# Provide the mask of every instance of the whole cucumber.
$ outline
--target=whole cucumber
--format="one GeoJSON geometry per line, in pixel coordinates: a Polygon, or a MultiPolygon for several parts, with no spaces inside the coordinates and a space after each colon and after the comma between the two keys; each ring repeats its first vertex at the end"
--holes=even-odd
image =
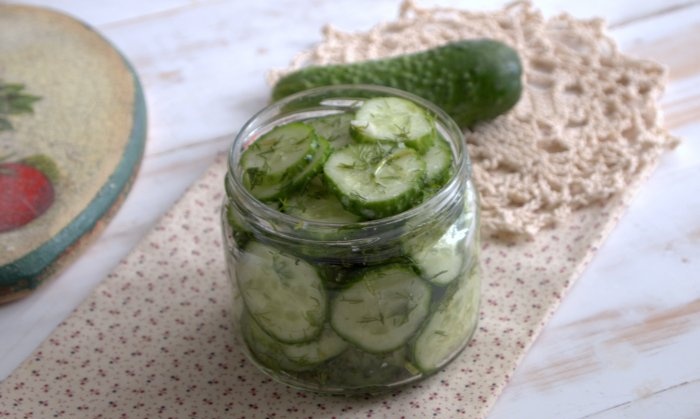
{"type": "Polygon", "coordinates": [[[522,87],[522,65],[517,52],[507,45],[493,39],[478,39],[453,42],[429,50],[383,59],[346,64],[306,67],[282,77],[273,88],[272,99],[277,100],[297,92],[316,87],[341,84],[372,84],[393,87],[413,93],[435,103],[451,116],[460,127],[468,127],[478,122],[492,119],[512,108],[520,98],[522,87]]]}

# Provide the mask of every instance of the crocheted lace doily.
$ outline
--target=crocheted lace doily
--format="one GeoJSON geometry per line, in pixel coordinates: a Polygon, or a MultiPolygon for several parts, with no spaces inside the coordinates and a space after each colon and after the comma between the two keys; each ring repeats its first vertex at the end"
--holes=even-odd
{"type": "Polygon", "coordinates": [[[665,70],[656,63],[631,58],[619,52],[614,41],[606,35],[602,19],[578,20],[566,14],[546,19],[528,2],[515,2],[499,12],[478,13],[445,8],[420,9],[411,1],[405,1],[397,20],[375,26],[367,32],[345,33],[329,26],[323,29],[324,40],[312,49],[299,54],[287,69],[271,72],[269,78],[272,83],[282,74],[309,64],[333,64],[380,58],[417,51],[460,39],[486,37],[498,39],[517,49],[523,62],[525,87],[520,101],[510,112],[490,122],[482,123],[465,133],[473,166],[473,175],[481,196],[483,233],[488,235],[501,234],[532,235],[544,227],[552,226],[577,209],[602,202],[623,191],[647,166],[655,163],[664,149],[675,145],[676,140],[663,129],[657,102],[665,83],[665,70]]]}

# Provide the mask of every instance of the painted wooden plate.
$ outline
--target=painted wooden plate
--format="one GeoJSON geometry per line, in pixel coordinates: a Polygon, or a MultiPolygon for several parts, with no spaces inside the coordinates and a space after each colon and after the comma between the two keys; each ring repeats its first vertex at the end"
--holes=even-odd
{"type": "Polygon", "coordinates": [[[0,138],[0,302],[6,302],[26,295],[68,263],[105,224],[125,197],[141,161],[146,137],[146,111],[143,93],[136,75],[127,61],[108,41],[84,24],[68,16],[44,8],[0,4],[0,138]]]}

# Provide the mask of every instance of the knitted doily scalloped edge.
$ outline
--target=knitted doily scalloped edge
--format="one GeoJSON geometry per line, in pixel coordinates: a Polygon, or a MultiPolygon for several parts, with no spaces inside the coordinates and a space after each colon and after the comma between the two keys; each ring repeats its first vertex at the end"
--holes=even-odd
{"type": "Polygon", "coordinates": [[[678,141],[665,130],[657,101],[665,88],[666,69],[654,62],[632,58],[620,52],[614,40],[607,33],[603,19],[579,20],[566,13],[546,19],[529,1],[516,1],[495,12],[473,12],[444,7],[420,8],[411,0],[402,2],[397,20],[378,24],[364,32],[346,33],[326,24],[322,31],[323,40],[312,48],[297,55],[287,69],[269,71],[268,80],[272,84],[283,74],[308,65],[335,64],[382,58],[413,52],[465,38],[490,37],[511,45],[519,52],[523,64],[524,90],[519,103],[508,113],[465,132],[473,167],[473,175],[481,197],[483,235],[530,236],[567,218],[576,210],[605,202],[618,195],[648,167],[654,165],[663,151],[676,145],[678,141]]]}

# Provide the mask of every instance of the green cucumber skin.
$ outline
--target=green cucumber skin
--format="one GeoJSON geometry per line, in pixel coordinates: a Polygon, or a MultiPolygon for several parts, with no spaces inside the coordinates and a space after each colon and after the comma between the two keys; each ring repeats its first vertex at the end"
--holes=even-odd
{"type": "Polygon", "coordinates": [[[432,290],[429,284],[421,279],[409,265],[389,264],[368,268],[358,281],[338,292],[331,301],[329,319],[331,326],[340,337],[369,353],[387,353],[398,349],[406,345],[410,337],[414,335],[428,316],[432,290]],[[390,334],[383,335],[379,332],[386,323],[394,323],[394,332],[403,338],[398,340],[390,334]],[[391,311],[397,307],[403,307],[406,301],[415,302],[414,306],[406,313],[391,311]],[[364,320],[364,317],[374,315],[379,316],[374,320],[367,321],[365,326],[351,323],[356,320],[364,320]],[[363,310],[363,306],[368,300],[372,308],[377,307],[376,312],[363,310]],[[396,317],[400,319],[402,314],[406,317],[396,325],[396,317]],[[398,296],[400,303],[393,301],[398,296]],[[376,327],[375,332],[367,331],[376,327]],[[373,322],[382,324],[373,326],[373,322]]]}
{"type": "Polygon", "coordinates": [[[498,41],[489,39],[458,41],[425,51],[383,59],[347,64],[307,67],[291,73],[281,78],[273,88],[272,99],[278,100],[289,95],[314,87],[342,84],[373,84],[397,88],[420,96],[436,104],[451,116],[460,127],[469,127],[478,122],[490,120],[506,112],[518,102],[522,91],[522,65],[516,50],[498,41]]]}
{"type": "MultiPolygon", "coordinates": [[[[343,185],[332,166],[334,162],[330,156],[324,167],[324,182],[338,198],[345,209],[366,219],[377,219],[387,217],[408,210],[416,204],[421,195],[421,191],[425,181],[425,163],[422,159],[417,162],[422,166],[413,172],[405,172],[406,176],[404,181],[410,183],[410,187],[398,196],[387,197],[386,199],[370,201],[360,195],[355,195],[352,190],[348,190],[348,185],[343,185]]],[[[395,148],[381,154],[375,153],[369,164],[376,165],[378,161],[392,155],[402,157],[397,153],[407,154],[411,153],[418,156],[415,150],[409,148],[401,149],[395,148]]],[[[339,151],[343,152],[349,150],[359,154],[362,150],[363,145],[352,144],[339,151]]],[[[364,149],[371,149],[377,146],[368,145],[364,149]]]]}

